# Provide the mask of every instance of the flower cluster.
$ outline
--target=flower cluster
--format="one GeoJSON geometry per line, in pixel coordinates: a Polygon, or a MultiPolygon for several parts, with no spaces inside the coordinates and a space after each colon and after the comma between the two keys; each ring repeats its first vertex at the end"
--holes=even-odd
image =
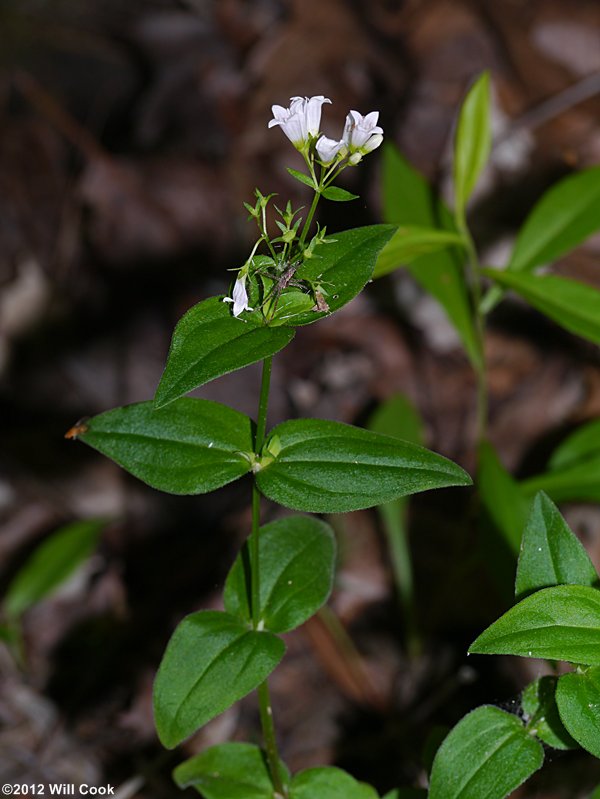
{"type": "Polygon", "coordinates": [[[313,142],[320,162],[326,166],[347,157],[349,164],[354,165],[360,162],[363,156],[377,148],[383,141],[383,129],[377,124],[379,114],[375,110],[364,116],[352,109],[347,116],[341,140],[332,139],[320,134],[320,125],[322,105],[332,101],[324,96],[309,97],[291,97],[289,109],[278,105],[272,106],[273,118],[269,123],[269,127],[280,126],[285,134],[299,151],[306,153],[313,142]]]}
{"type": "Polygon", "coordinates": [[[343,202],[353,200],[356,196],[331,184],[346,167],[358,164],[366,154],[379,147],[383,139],[383,129],[377,125],[379,112],[373,111],[364,116],[354,110],[348,112],[341,139],[335,140],[322,135],[320,130],[322,106],[331,103],[330,99],[321,95],[310,97],[292,97],[288,108],[272,105],[273,118],[267,127],[279,126],[304,158],[308,174],[289,169],[290,174],[316,193],[305,219],[298,215],[302,209],[294,211],[289,202],[283,210],[275,206],[278,217],[275,221],[280,233],[275,239],[269,233],[267,223],[267,207],[274,194],[264,196],[257,188],[255,205],[243,204],[258,226],[259,236],[247,261],[239,270],[231,291],[231,297],[225,297],[224,302],[231,303],[233,316],[238,317],[246,311],[251,311],[249,295],[257,309],[268,322],[274,318],[280,298],[285,294],[286,314],[305,313],[307,308],[320,313],[329,311],[327,292],[319,277],[310,279],[300,271],[301,265],[314,257],[315,248],[328,243],[325,228],[318,227],[311,239],[309,234],[319,197],[343,202]],[[255,255],[261,244],[270,255],[255,255]],[[296,301],[295,311],[289,310],[296,301]]]}

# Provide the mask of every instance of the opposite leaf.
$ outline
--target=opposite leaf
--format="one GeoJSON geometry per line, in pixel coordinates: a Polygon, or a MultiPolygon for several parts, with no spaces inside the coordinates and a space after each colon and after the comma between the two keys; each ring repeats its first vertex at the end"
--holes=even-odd
{"type": "Polygon", "coordinates": [[[554,585],[571,584],[593,586],[598,583],[598,575],[585,549],[567,525],[557,508],[544,493],[540,492],[536,495],[523,537],[516,578],[515,595],[519,599],[536,590],[554,585]]]}
{"type": "Polygon", "coordinates": [[[600,590],[580,585],[563,585],[540,590],[521,601],[485,630],[470,647],[469,652],[479,654],[505,654],[565,661],[590,665],[600,665],[600,590]]]}
{"type": "Polygon", "coordinates": [[[600,228],[600,167],[595,167],[565,178],[550,188],[534,207],[520,231],[508,268],[512,271],[531,271],[541,265],[551,263],[581,243],[600,228]]]}
{"type": "Polygon", "coordinates": [[[7,616],[14,618],[20,615],[26,610],[52,593],[74,573],[78,566],[90,556],[96,545],[99,534],[105,524],[103,520],[91,519],[69,524],[55,532],[37,548],[9,585],[4,600],[3,606],[7,616]]]}
{"type": "Polygon", "coordinates": [[[433,764],[429,794],[430,799],[504,799],[542,766],[544,756],[541,744],[529,735],[518,718],[493,706],[482,706],[465,716],[451,731],[439,749],[433,764]]]}
{"type": "MultiPolygon", "coordinates": [[[[257,485],[264,495],[282,505],[298,510],[314,512],[345,512],[374,506],[410,494],[435,488],[470,484],[470,477],[454,463],[422,447],[337,422],[312,419],[286,421],[272,431],[271,437],[277,436],[281,448],[277,457],[257,474],[257,485]]],[[[264,447],[269,448],[269,440],[264,447]]]]}
{"type": "Polygon", "coordinates": [[[566,674],[559,678],[556,694],[556,700],[562,721],[568,731],[579,744],[596,757],[600,759],[600,668],[593,668],[586,671],[566,674]]]}
{"type": "Polygon", "coordinates": [[[166,748],[173,748],[262,683],[278,664],[286,648],[281,640],[270,633],[251,630],[239,620],[229,614],[215,611],[201,611],[188,616],[179,624],[169,642],[155,679],[153,696],[155,723],[160,740],[166,748]]]}
{"type": "MultiPolygon", "coordinates": [[[[173,775],[176,784],[182,789],[193,787],[206,799],[273,799],[274,790],[265,755],[259,747],[245,743],[225,743],[208,749],[181,764],[174,770],[173,775]]],[[[281,769],[282,780],[285,785],[289,782],[289,775],[283,763],[281,769]]]]}
{"type": "Polygon", "coordinates": [[[160,408],[196,388],[220,376],[261,360],[277,352],[287,345],[294,335],[293,329],[285,327],[266,327],[258,315],[246,315],[243,319],[232,317],[231,308],[219,298],[213,297],[196,305],[185,314],[175,328],[165,369],[155,395],[155,406],[160,408]]]}
{"type": "Polygon", "coordinates": [[[371,786],[357,781],[343,770],[333,767],[318,767],[304,770],[296,775],[292,780],[290,794],[290,799],[378,799],[378,794],[371,786]]]}
{"type": "Polygon", "coordinates": [[[454,178],[456,210],[459,217],[464,215],[464,210],[481,172],[488,158],[491,146],[490,109],[490,75],[486,72],[479,77],[470,90],[463,104],[458,121],[454,150],[454,178]]]}
{"type": "Polygon", "coordinates": [[[212,491],[242,476],[250,470],[250,454],[253,450],[251,423],[249,417],[218,403],[201,399],[182,398],[157,411],[153,402],[144,402],[110,410],[87,421],[86,430],[79,438],[117,463],[127,471],[156,489],[175,494],[197,494],[212,491]]]}
{"type": "MultiPolygon", "coordinates": [[[[261,606],[260,618],[267,630],[276,633],[284,633],[296,628],[313,615],[325,602],[330,594],[333,582],[335,562],[335,540],[331,528],[322,521],[306,516],[292,516],[268,524],[260,529],[259,544],[259,578],[261,606]]],[[[225,587],[224,600],[226,610],[246,623],[251,622],[251,610],[249,602],[250,590],[244,565],[244,553],[239,554],[228,576],[225,587]]],[[[247,554],[251,545],[247,543],[244,548],[247,554]]]]}
{"type": "Polygon", "coordinates": [[[342,307],[358,294],[372,277],[378,254],[397,229],[395,225],[372,225],[336,233],[322,244],[315,248],[313,257],[305,261],[295,274],[297,280],[308,280],[321,287],[329,308],[327,312],[310,311],[297,314],[289,321],[289,325],[298,326],[310,324],[342,307]]]}
{"type": "Polygon", "coordinates": [[[331,201],[344,202],[351,201],[358,198],[358,195],[353,194],[341,188],[333,186],[329,186],[321,191],[321,195],[326,199],[331,201]]]}
{"type": "Polygon", "coordinates": [[[557,677],[545,676],[527,686],[522,696],[521,706],[528,730],[535,735],[546,744],[556,749],[565,750],[578,747],[576,743],[566,730],[560,718],[555,697],[557,677]]]}
{"type": "Polygon", "coordinates": [[[600,344],[600,292],[589,285],[573,280],[553,275],[526,274],[486,269],[484,273],[497,283],[518,293],[534,307],[569,331],[596,344],[600,344]]]}
{"type": "MultiPolygon", "coordinates": [[[[451,213],[441,200],[437,197],[422,175],[410,165],[392,145],[386,143],[383,154],[384,165],[383,174],[383,207],[385,220],[390,223],[436,229],[456,234],[451,213]]],[[[468,291],[464,277],[463,264],[455,249],[438,251],[423,255],[408,267],[414,279],[441,304],[462,340],[471,361],[475,366],[481,365],[481,355],[474,328],[468,291]]],[[[386,245],[380,255],[380,259],[387,260],[386,245]]],[[[379,259],[374,274],[378,275],[379,259]]]]}

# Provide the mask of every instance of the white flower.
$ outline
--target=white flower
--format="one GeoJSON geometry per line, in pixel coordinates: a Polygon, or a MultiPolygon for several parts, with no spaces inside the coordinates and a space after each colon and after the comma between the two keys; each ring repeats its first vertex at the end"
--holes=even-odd
{"type": "Polygon", "coordinates": [[[383,129],[377,125],[379,113],[376,111],[371,112],[363,117],[358,111],[351,110],[347,116],[342,139],[346,144],[351,152],[360,152],[362,155],[368,153],[380,146],[383,140],[383,129]]]}
{"type": "Polygon", "coordinates": [[[238,317],[244,310],[254,310],[248,306],[248,297],[245,284],[246,280],[246,274],[238,277],[235,282],[232,294],[232,298],[228,297],[224,298],[223,302],[233,303],[233,316],[238,317]]]}
{"type": "Polygon", "coordinates": [[[334,161],[341,151],[344,155],[347,148],[346,144],[343,139],[338,141],[325,136],[321,136],[316,143],[316,151],[319,158],[323,164],[327,165],[334,161]]]}
{"type": "Polygon", "coordinates": [[[326,103],[331,103],[331,100],[322,96],[309,97],[291,97],[289,109],[276,104],[272,106],[273,119],[268,123],[269,128],[279,125],[285,134],[292,142],[297,149],[302,150],[307,143],[310,137],[315,137],[319,133],[322,105],[326,103]]]}

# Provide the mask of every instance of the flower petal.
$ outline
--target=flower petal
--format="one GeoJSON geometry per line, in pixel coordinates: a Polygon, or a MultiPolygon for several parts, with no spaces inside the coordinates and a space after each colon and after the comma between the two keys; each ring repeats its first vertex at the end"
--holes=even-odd
{"type": "Polygon", "coordinates": [[[346,142],[342,139],[338,141],[325,136],[321,136],[316,143],[316,148],[317,154],[321,162],[326,165],[335,160],[335,159],[341,151],[346,149],[346,142]]]}

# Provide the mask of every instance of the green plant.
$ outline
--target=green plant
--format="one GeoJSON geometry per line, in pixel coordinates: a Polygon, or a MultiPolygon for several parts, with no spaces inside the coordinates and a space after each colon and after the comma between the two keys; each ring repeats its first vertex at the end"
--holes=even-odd
{"type": "Polygon", "coordinates": [[[290,342],[298,326],[310,324],[342,307],[370,281],[377,257],[396,229],[394,225],[375,225],[328,235],[325,229],[311,227],[319,198],[342,202],[355,197],[332,183],[343,169],[356,165],[383,140],[375,111],[364,117],[351,110],[341,139],[335,142],[319,134],[323,97],[293,98],[289,110],[275,105],[270,126],[279,125],[305,159],[307,173],[289,170],[293,177],[313,189],[313,202],[304,218],[287,203],[283,209],[275,207],[278,236],[270,236],[266,217],[272,198],[257,190],[255,204],[245,206],[258,228],[258,237],[248,259],[238,271],[230,297],[213,297],[191,308],[175,328],[167,364],[154,400],[108,411],[75,428],[71,433],[156,489],[178,494],[206,493],[249,474],[252,481],[252,531],[226,580],[223,611],[196,611],[180,622],[167,647],[154,684],[154,708],[157,733],[167,749],[177,746],[215,716],[252,691],[257,689],[265,752],[250,744],[231,743],[212,748],[180,765],[173,774],[180,787],[192,785],[207,799],[270,799],[289,796],[293,799],[377,799],[376,790],[334,767],[308,769],[291,777],[279,756],[267,678],[282,658],[286,647],[279,635],[302,624],[326,601],[332,586],[335,554],[334,536],[328,525],[311,516],[291,515],[261,527],[261,495],[292,510],[314,513],[344,512],[394,501],[409,494],[441,487],[470,485],[471,479],[459,466],[416,444],[337,422],[314,419],[287,420],[267,432],[267,416],[272,356],[290,342]],[[219,403],[183,397],[187,392],[226,373],[262,360],[262,382],[256,421],[219,403]]]}
{"type": "MultiPolygon", "coordinates": [[[[455,206],[451,212],[393,148],[386,148],[384,175],[386,223],[332,234],[311,224],[320,198],[347,202],[355,196],[332,184],[343,169],[356,165],[383,140],[376,114],[349,113],[343,137],[337,142],[319,135],[322,97],[294,98],[289,110],[276,105],[270,126],[279,125],[305,159],[307,171],[289,173],[315,192],[306,217],[289,205],[276,210],[277,237],[270,236],[266,215],[273,198],[257,191],[255,203],[246,207],[259,233],[249,258],[238,271],[230,297],[213,297],[193,307],[176,326],[166,367],[154,400],[108,411],[76,429],[77,436],[156,489],[181,494],[207,493],[248,474],[252,481],[252,531],[225,583],[224,612],[200,611],[185,617],[173,634],[156,677],[154,695],[156,728],[163,744],[171,749],[245,695],[257,689],[265,752],[250,744],[231,743],[212,748],[180,765],[173,774],[180,787],[193,786],[207,799],[377,799],[375,790],[336,768],[313,768],[291,776],[279,757],[267,678],[285,654],[281,634],[305,622],[327,599],[333,579],[335,545],[330,527],[311,516],[292,515],[261,527],[261,495],[292,510],[314,513],[345,512],[379,505],[386,523],[403,605],[409,619],[414,602],[406,556],[403,497],[434,488],[469,485],[470,479],[458,466],[415,443],[420,437],[417,423],[400,400],[374,418],[369,430],[317,419],[289,420],[266,432],[272,357],[290,342],[297,329],[336,311],[358,294],[369,280],[403,265],[441,302],[461,338],[477,376],[478,479],[480,500],[517,561],[516,605],[478,637],[470,652],[545,658],[573,663],[571,673],[539,679],[524,690],[519,716],[488,705],[473,710],[448,734],[432,762],[429,799],[503,799],[543,764],[543,744],[560,749],[578,746],[600,755],[600,596],[597,576],[587,556],[547,495],[536,492],[543,487],[556,498],[598,498],[599,427],[568,439],[553,455],[548,473],[519,485],[504,469],[487,436],[488,402],[484,350],[485,317],[509,288],[571,332],[600,343],[600,293],[576,281],[536,273],[537,267],[563,254],[599,228],[600,169],[591,169],[560,181],[537,205],[523,226],[506,270],[482,269],[467,221],[467,204],[490,152],[489,77],[483,74],[469,92],[458,121],[454,157],[455,206]],[[184,397],[185,393],[224,374],[262,360],[262,381],[256,421],[222,404],[184,397]]],[[[424,795],[423,789],[400,789],[384,799],[424,795]]]]}
{"type": "Polygon", "coordinates": [[[377,258],[376,278],[406,265],[418,282],[441,303],[460,337],[477,376],[478,495],[482,506],[514,559],[518,555],[515,591],[517,604],[480,635],[470,648],[471,653],[536,657],[573,664],[574,670],[561,676],[544,677],[524,689],[519,716],[488,705],[476,709],[462,719],[442,743],[432,764],[429,799],[504,799],[544,763],[544,745],[562,750],[579,746],[600,758],[600,605],[599,578],[586,553],[546,493],[558,500],[597,501],[600,497],[600,422],[594,421],[574,432],[553,452],[547,472],[518,483],[503,467],[487,436],[488,400],[484,352],[486,316],[510,289],[562,327],[596,344],[600,343],[600,291],[569,278],[539,274],[539,267],[560,257],[600,229],[600,166],[568,176],[550,189],[535,206],[518,234],[510,260],[503,271],[482,268],[467,222],[466,206],[491,149],[489,78],[485,73],[475,82],[463,105],[456,130],[453,171],[455,200],[453,212],[435,196],[425,181],[392,147],[385,148],[384,203],[386,221],[401,225],[377,258]]]}
{"type": "Polygon", "coordinates": [[[99,535],[106,523],[99,519],[87,519],[70,523],[56,530],[37,547],[12,579],[3,598],[0,608],[2,619],[0,626],[0,640],[4,640],[11,648],[17,660],[23,664],[25,657],[22,643],[21,620],[24,613],[32,607],[50,596],[73,575],[77,568],[89,558],[97,544],[99,535]]]}

